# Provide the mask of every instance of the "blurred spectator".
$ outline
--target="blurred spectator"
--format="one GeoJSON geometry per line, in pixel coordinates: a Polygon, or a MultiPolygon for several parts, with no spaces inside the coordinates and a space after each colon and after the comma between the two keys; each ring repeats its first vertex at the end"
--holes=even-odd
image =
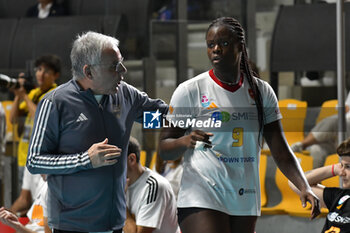
{"type": "MultiPolygon", "coordinates": [[[[327,156],[336,152],[337,145],[339,144],[338,139],[338,115],[332,115],[324,119],[316,124],[302,141],[295,143],[291,145],[291,149],[295,152],[301,152],[304,150],[308,150],[313,158],[313,167],[315,168],[323,166],[324,163],[327,156]]],[[[349,92],[345,102],[346,120],[346,128],[349,133],[350,131],[350,113],[349,109],[350,105],[350,92],[349,92]]],[[[348,132],[347,137],[349,134],[348,132]]]]}
{"type": "Polygon", "coordinates": [[[28,9],[26,15],[28,17],[36,17],[42,19],[49,17],[56,16],[61,16],[66,15],[67,10],[63,7],[64,6],[55,2],[57,1],[53,0],[38,0],[38,3],[28,9]]]}
{"type": "Polygon", "coordinates": [[[55,82],[60,75],[61,69],[61,61],[56,55],[45,55],[36,59],[35,64],[35,74],[38,87],[27,93],[25,86],[26,80],[23,73],[20,74],[18,81],[21,85],[21,87],[16,89],[12,89],[15,95],[10,115],[10,120],[12,124],[18,123],[18,135],[20,135],[20,139],[17,152],[18,168],[18,179],[19,177],[18,188],[21,188],[24,168],[26,161],[30,138],[34,121],[34,117],[37,105],[47,92],[53,89],[57,86],[55,82]]]}

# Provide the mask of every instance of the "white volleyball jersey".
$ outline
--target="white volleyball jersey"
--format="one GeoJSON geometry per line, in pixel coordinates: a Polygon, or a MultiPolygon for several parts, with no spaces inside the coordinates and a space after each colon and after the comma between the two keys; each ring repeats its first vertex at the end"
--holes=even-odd
{"type": "MultiPolygon", "coordinates": [[[[210,138],[213,148],[207,149],[199,146],[194,149],[187,149],[184,156],[183,173],[178,199],[178,207],[197,207],[213,209],[232,215],[260,215],[260,198],[259,161],[260,149],[258,140],[259,128],[257,110],[250,86],[246,78],[241,77],[240,82],[234,86],[221,83],[215,76],[212,69],[195,77],[179,85],[172,96],[167,120],[175,126],[188,129],[188,133],[197,129],[215,134],[210,138]]],[[[266,81],[255,78],[263,100],[264,120],[265,124],[281,119],[277,99],[272,89],[266,81]]]]}
{"type": "Polygon", "coordinates": [[[128,188],[126,194],[126,201],[128,209],[135,217],[136,225],[145,227],[156,228],[153,232],[156,233],[180,233],[180,229],[177,222],[177,213],[175,196],[169,183],[166,179],[157,173],[147,168],[146,167],[144,173],[132,184],[128,188]]]}

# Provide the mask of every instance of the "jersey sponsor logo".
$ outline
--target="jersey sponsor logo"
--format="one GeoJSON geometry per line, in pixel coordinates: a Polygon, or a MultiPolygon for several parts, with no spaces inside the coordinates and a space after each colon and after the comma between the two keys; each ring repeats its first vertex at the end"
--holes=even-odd
{"type": "Polygon", "coordinates": [[[76,121],[77,122],[87,121],[89,119],[82,113],[81,113],[76,121]]]}
{"type": "Polygon", "coordinates": [[[257,115],[253,112],[233,112],[231,115],[232,120],[255,120],[257,119],[257,115]]]}
{"type": "Polygon", "coordinates": [[[201,104],[204,108],[209,109],[213,109],[218,108],[216,104],[214,102],[210,101],[209,100],[209,99],[206,94],[202,94],[201,97],[201,104]]]}
{"type": "Polygon", "coordinates": [[[146,129],[157,129],[161,128],[161,114],[158,109],[157,111],[145,111],[143,114],[143,128],[146,129]]]}
{"type": "Polygon", "coordinates": [[[331,227],[326,231],[323,233],[340,233],[341,231],[341,229],[337,227],[333,226],[331,227]]]}
{"type": "Polygon", "coordinates": [[[223,122],[227,122],[230,121],[230,114],[228,112],[224,111],[218,111],[214,112],[211,116],[211,118],[212,118],[216,120],[219,120],[223,122]]]}
{"type": "Polygon", "coordinates": [[[344,202],[350,198],[350,195],[347,195],[343,196],[343,197],[339,199],[338,204],[338,205],[342,205],[344,202]]]}
{"type": "Polygon", "coordinates": [[[340,223],[345,224],[350,223],[350,219],[349,217],[345,217],[338,215],[340,214],[335,212],[331,212],[327,215],[327,219],[331,222],[340,223]]]}
{"type": "Polygon", "coordinates": [[[213,102],[209,105],[210,106],[206,108],[208,109],[213,109],[218,108],[216,104],[213,102]]]}
{"type": "Polygon", "coordinates": [[[204,107],[208,107],[210,104],[210,102],[206,95],[202,95],[201,100],[201,105],[204,107]]]}
{"type": "Polygon", "coordinates": [[[146,184],[147,182],[148,186],[147,203],[145,204],[149,204],[156,201],[157,196],[158,192],[158,183],[156,179],[152,176],[151,176],[147,179],[146,184]]]}
{"type": "Polygon", "coordinates": [[[169,109],[170,110],[168,110],[170,114],[172,114],[174,110],[174,109],[170,104],[169,109]]]}
{"type": "Polygon", "coordinates": [[[255,157],[226,157],[222,156],[218,153],[216,153],[217,158],[220,162],[227,163],[251,163],[255,162],[255,157]]]}
{"type": "Polygon", "coordinates": [[[256,192],[256,190],[254,189],[248,189],[240,188],[238,192],[240,196],[244,195],[245,194],[255,194],[256,192]]]}
{"type": "Polygon", "coordinates": [[[211,118],[214,118],[215,120],[219,120],[223,122],[228,122],[231,120],[229,119],[236,120],[257,120],[257,115],[253,112],[234,112],[231,114],[225,111],[216,111],[212,113],[211,118]]]}

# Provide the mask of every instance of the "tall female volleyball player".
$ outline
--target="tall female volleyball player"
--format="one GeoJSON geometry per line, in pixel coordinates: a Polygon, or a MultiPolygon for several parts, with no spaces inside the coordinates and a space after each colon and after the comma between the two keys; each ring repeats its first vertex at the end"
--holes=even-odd
{"type": "Polygon", "coordinates": [[[270,148],[274,159],[281,170],[296,186],[301,191],[300,196],[303,205],[308,200],[312,205],[312,216],[316,217],[319,213],[319,201],[312,191],[305,178],[296,158],[291,151],[287,143],[280,123],[281,115],[278,108],[277,99],[271,87],[265,82],[253,76],[248,60],[243,29],[236,19],[228,17],[215,19],[211,24],[206,32],[207,54],[214,68],[179,85],[171,98],[170,109],[167,119],[173,127],[164,128],[161,134],[160,153],[163,159],[172,160],[177,158],[184,153],[184,169],[178,199],[178,211],[180,227],[183,233],[229,233],[233,232],[248,233],[254,233],[257,217],[260,213],[259,155],[263,136],[270,148]]]}

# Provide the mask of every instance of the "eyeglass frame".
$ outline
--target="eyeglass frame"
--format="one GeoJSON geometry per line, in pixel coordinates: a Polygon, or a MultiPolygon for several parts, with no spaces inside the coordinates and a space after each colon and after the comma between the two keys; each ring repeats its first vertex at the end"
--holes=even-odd
{"type": "MultiPolygon", "coordinates": [[[[108,64],[91,64],[88,66],[109,66],[109,68],[113,67],[113,69],[109,69],[114,71],[118,73],[119,73],[121,72],[117,70],[120,70],[121,67],[124,66],[123,61],[124,61],[124,57],[123,57],[115,64],[110,65],[108,64]]],[[[124,74],[126,72],[125,70],[124,74]]]]}

